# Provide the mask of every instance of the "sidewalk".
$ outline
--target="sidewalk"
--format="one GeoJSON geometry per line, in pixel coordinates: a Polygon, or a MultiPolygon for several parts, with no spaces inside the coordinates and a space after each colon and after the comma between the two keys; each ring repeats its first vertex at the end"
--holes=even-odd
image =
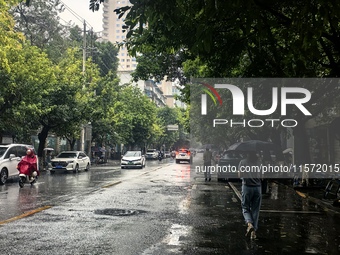
{"type": "MultiPolygon", "coordinates": [[[[291,198],[296,197],[300,197],[304,199],[307,203],[311,202],[318,206],[322,208],[323,211],[334,214],[340,215],[340,207],[333,206],[334,199],[323,199],[324,190],[320,188],[304,188],[300,187],[295,189],[293,186],[283,182],[275,181],[271,181],[273,182],[268,182],[268,190],[266,194],[263,194],[263,202],[264,207],[268,208],[277,208],[276,206],[282,207],[282,201],[279,194],[276,195],[277,185],[284,186],[286,190],[289,197],[291,198]],[[280,205],[272,202],[276,200],[281,200],[280,205]]],[[[229,182],[229,184],[241,201],[241,182],[229,182]]]]}

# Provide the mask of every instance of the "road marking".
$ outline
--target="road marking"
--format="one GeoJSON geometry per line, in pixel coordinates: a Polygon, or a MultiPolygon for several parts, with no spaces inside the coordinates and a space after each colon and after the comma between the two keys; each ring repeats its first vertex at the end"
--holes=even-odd
{"type": "Polygon", "coordinates": [[[276,210],[260,210],[261,212],[270,213],[286,213],[301,214],[322,214],[322,212],[312,211],[292,211],[276,210]]]}
{"type": "Polygon", "coordinates": [[[112,183],[102,186],[102,188],[107,188],[121,183],[123,181],[117,181],[113,183],[112,183]]]}
{"type": "Polygon", "coordinates": [[[228,183],[235,193],[240,200],[241,202],[242,198],[240,191],[238,190],[237,189],[231,182],[228,182],[228,183]]]}
{"type": "Polygon", "coordinates": [[[45,210],[46,210],[52,207],[53,206],[43,206],[45,207],[41,207],[37,209],[27,212],[18,216],[16,216],[14,217],[0,222],[0,225],[6,224],[23,218],[27,217],[42,211],[45,210]]]}
{"type": "Polygon", "coordinates": [[[194,190],[198,187],[197,186],[196,184],[192,186],[192,190],[194,190]]]}
{"type": "Polygon", "coordinates": [[[116,169],[116,170],[107,171],[103,172],[96,172],[96,175],[100,175],[109,173],[120,172],[120,169],[116,169]]]}

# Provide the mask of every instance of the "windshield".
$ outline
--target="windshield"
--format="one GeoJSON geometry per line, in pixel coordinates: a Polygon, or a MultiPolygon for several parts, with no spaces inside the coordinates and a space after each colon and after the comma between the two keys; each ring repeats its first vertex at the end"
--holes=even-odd
{"type": "Polygon", "coordinates": [[[61,153],[56,157],[59,158],[76,158],[77,157],[77,153],[73,153],[72,152],[68,153],[61,153]]]}
{"type": "Polygon", "coordinates": [[[129,151],[123,156],[130,157],[137,157],[141,156],[141,152],[137,151],[129,151]]]}
{"type": "Polygon", "coordinates": [[[153,150],[147,150],[147,153],[153,153],[157,150],[151,149],[153,150]]]}
{"type": "Polygon", "coordinates": [[[0,147],[0,157],[2,157],[8,148],[9,147],[0,147]]]}

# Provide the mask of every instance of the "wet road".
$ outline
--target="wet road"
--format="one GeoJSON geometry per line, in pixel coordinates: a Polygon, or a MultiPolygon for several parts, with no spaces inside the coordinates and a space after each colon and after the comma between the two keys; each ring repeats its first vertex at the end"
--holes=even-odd
{"type": "MultiPolygon", "coordinates": [[[[184,163],[180,165],[170,162],[160,164],[153,162],[144,170],[124,170],[111,166],[93,169],[88,173],[71,174],[50,176],[46,175],[35,188],[26,187],[20,190],[16,182],[0,188],[1,218],[10,218],[2,216],[5,212],[20,213],[47,205],[52,207],[36,214],[1,225],[0,238],[1,254],[159,254],[340,254],[339,215],[327,213],[321,208],[297,195],[292,189],[277,183],[270,183],[270,194],[263,197],[263,203],[260,215],[260,227],[256,241],[251,241],[244,237],[245,231],[238,194],[240,183],[218,183],[215,176],[211,182],[205,183],[202,174],[190,169],[190,165],[184,163]],[[32,242],[22,243],[22,239],[26,240],[32,238],[32,242]]],[[[201,155],[197,155],[195,161],[199,162],[201,155]]]]}

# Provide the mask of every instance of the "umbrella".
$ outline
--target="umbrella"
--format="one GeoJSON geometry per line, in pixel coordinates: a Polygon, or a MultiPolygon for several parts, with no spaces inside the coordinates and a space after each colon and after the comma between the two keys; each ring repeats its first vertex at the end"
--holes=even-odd
{"type": "Polygon", "coordinates": [[[257,140],[248,140],[250,141],[239,142],[232,145],[228,148],[228,151],[236,151],[247,152],[252,151],[256,152],[263,151],[275,150],[275,146],[272,142],[268,142],[257,140]]]}
{"type": "Polygon", "coordinates": [[[54,149],[52,148],[44,148],[44,151],[54,151],[54,149]]]}
{"type": "Polygon", "coordinates": [[[293,149],[292,148],[288,148],[286,149],[281,153],[285,154],[289,153],[292,154],[293,153],[293,149]]]}

